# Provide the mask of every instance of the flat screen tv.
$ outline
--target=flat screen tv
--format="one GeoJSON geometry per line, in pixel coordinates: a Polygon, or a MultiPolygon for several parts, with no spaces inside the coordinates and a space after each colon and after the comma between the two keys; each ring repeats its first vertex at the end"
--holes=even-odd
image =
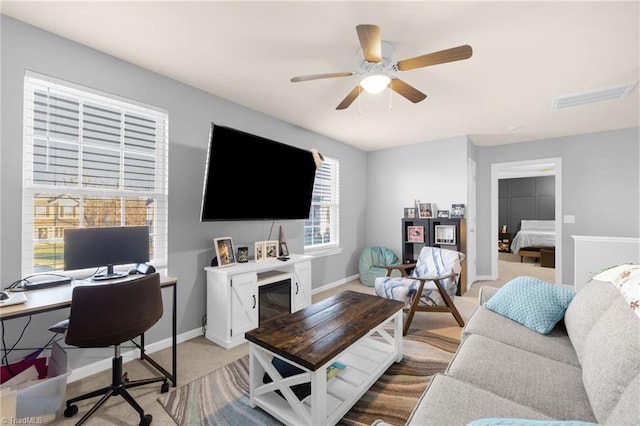
{"type": "Polygon", "coordinates": [[[211,128],[205,173],[201,213],[201,221],[304,219],[309,217],[310,208],[316,169],[313,152],[258,136],[212,123],[211,128]]]}
{"type": "Polygon", "coordinates": [[[142,263],[149,261],[149,226],[119,226],[115,227],[107,227],[64,229],[64,271],[100,267],[107,267],[107,273],[93,276],[93,280],[109,279],[121,277],[128,274],[114,272],[114,265],[142,263]]]}

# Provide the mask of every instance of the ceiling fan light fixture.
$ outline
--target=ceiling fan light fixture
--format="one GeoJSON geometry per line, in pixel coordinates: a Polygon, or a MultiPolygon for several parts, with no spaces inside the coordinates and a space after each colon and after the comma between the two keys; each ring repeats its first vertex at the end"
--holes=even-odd
{"type": "Polygon", "coordinates": [[[361,87],[367,92],[372,94],[376,94],[381,92],[387,87],[391,80],[389,76],[383,73],[377,74],[372,74],[364,78],[360,83],[361,87]]]}

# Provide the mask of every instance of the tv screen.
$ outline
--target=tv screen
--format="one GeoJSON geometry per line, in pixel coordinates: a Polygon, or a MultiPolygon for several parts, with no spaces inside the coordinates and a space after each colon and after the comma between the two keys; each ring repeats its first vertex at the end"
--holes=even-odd
{"type": "Polygon", "coordinates": [[[65,271],[98,267],[107,267],[107,274],[99,278],[112,278],[123,274],[114,274],[112,265],[143,263],[149,261],[149,226],[125,226],[123,227],[112,227],[65,229],[64,234],[64,267],[65,271]]]}
{"type": "Polygon", "coordinates": [[[205,173],[201,214],[201,221],[288,219],[305,219],[309,217],[316,167],[312,152],[258,136],[212,123],[210,135],[207,161],[205,173]]]}

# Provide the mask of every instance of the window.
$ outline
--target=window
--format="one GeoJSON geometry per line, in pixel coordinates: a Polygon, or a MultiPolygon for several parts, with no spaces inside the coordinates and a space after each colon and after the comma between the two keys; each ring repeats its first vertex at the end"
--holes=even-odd
{"type": "Polygon", "coordinates": [[[168,116],[165,111],[75,85],[32,73],[25,75],[24,98],[23,213],[23,275],[63,269],[63,242],[64,228],[140,225],[148,225],[150,229],[150,259],[157,266],[166,266],[167,248],[168,116]]]}
{"type": "Polygon", "coordinates": [[[325,160],[320,168],[317,169],[315,179],[310,214],[304,225],[304,239],[305,251],[320,249],[338,248],[339,242],[339,161],[325,156],[325,160]]]}

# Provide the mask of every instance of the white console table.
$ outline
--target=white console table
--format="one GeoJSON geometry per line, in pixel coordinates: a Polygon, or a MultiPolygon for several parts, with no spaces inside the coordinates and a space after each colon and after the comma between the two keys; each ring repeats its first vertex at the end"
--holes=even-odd
{"type": "Polygon", "coordinates": [[[287,279],[291,279],[291,312],[295,312],[306,307],[311,304],[311,256],[293,254],[287,261],[276,260],[252,261],[241,263],[226,267],[205,267],[207,278],[207,323],[205,337],[217,344],[227,349],[245,342],[244,333],[258,327],[259,286],[268,284],[287,279]]]}

